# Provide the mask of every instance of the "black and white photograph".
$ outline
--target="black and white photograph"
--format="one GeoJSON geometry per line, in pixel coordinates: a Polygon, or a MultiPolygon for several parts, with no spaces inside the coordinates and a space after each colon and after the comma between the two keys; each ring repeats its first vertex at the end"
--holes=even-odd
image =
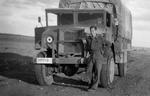
{"type": "Polygon", "coordinates": [[[150,10],[150,0],[0,0],[0,96],[150,96],[150,10]]]}

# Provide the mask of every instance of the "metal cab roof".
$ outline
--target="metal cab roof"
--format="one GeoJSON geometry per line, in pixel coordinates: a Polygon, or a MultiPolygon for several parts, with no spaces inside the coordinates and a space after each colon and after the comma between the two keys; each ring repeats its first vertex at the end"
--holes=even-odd
{"type": "Polygon", "coordinates": [[[61,8],[54,8],[52,9],[46,9],[44,10],[48,13],[60,14],[58,13],[67,13],[80,12],[86,12],[84,13],[88,12],[92,12],[90,13],[94,12],[92,13],[96,12],[100,12],[105,11],[109,12],[107,10],[103,9],[75,9],[65,8],[67,9],[61,8]]]}

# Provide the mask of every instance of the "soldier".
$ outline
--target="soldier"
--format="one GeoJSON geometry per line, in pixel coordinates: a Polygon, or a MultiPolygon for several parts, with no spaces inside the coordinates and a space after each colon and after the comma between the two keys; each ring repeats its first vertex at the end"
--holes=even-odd
{"type": "Polygon", "coordinates": [[[90,58],[89,62],[90,61],[88,65],[87,74],[89,78],[90,81],[88,82],[90,83],[89,86],[88,91],[95,91],[97,88],[99,83],[99,79],[102,66],[103,61],[102,63],[103,59],[104,61],[103,56],[103,46],[104,40],[102,36],[96,34],[97,28],[96,26],[91,26],[90,28],[90,32],[91,36],[89,38],[88,36],[87,43],[88,43],[87,47],[90,54],[90,58]]]}

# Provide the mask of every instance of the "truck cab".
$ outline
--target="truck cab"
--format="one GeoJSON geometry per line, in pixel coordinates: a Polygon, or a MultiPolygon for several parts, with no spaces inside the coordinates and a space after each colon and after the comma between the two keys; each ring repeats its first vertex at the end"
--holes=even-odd
{"type": "MultiPolygon", "coordinates": [[[[42,37],[43,33],[47,33],[52,34],[52,33],[46,31],[51,30],[57,31],[57,33],[59,33],[59,36],[64,35],[65,35],[65,32],[63,31],[69,31],[70,28],[70,31],[74,29],[77,31],[83,31],[79,33],[85,33],[81,35],[88,35],[90,32],[89,28],[92,24],[93,25],[97,26],[98,29],[97,34],[103,34],[107,40],[108,40],[113,43],[112,33],[114,21],[113,22],[114,18],[112,14],[106,10],[98,9],[46,9],[46,25],[45,27],[41,27],[35,28],[35,44],[39,45],[37,44],[40,42],[42,42],[40,38],[38,38],[40,34],[42,37]],[[55,14],[57,17],[57,26],[49,26],[50,23],[49,18],[53,18],[54,17],[49,17],[49,14],[55,14]],[[42,32],[39,32],[40,31],[42,32]],[[61,31],[63,32],[60,32],[61,31]]],[[[62,40],[66,38],[60,37],[56,39],[62,39],[62,40]]],[[[43,46],[39,44],[40,46],[41,47],[45,47],[43,46]]],[[[53,40],[54,38],[56,36],[53,36],[53,40]]],[[[81,38],[77,38],[75,39],[79,39],[81,38]]],[[[75,33],[78,34],[78,32],[75,33]]],[[[35,48],[38,49],[40,48],[35,48]]],[[[56,35],[58,36],[58,34],[56,35]]],[[[75,37],[74,35],[73,37],[75,37]]],[[[67,39],[67,36],[66,37],[67,39]]]]}

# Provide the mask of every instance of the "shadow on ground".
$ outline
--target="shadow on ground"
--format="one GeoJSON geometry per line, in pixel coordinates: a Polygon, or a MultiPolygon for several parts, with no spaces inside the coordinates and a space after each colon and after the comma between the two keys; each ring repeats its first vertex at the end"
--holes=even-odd
{"type": "Polygon", "coordinates": [[[68,77],[59,76],[55,75],[54,78],[55,83],[53,84],[55,85],[67,87],[71,87],[83,90],[85,91],[87,88],[86,88],[88,84],[87,82],[83,81],[80,79],[78,80],[70,77],[66,78],[68,77]]]}
{"type": "Polygon", "coordinates": [[[0,75],[8,78],[16,79],[24,81],[28,83],[35,84],[37,84],[37,82],[35,78],[33,65],[32,62],[32,57],[24,56],[18,55],[20,54],[12,53],[0,53],[0,75]]]}

